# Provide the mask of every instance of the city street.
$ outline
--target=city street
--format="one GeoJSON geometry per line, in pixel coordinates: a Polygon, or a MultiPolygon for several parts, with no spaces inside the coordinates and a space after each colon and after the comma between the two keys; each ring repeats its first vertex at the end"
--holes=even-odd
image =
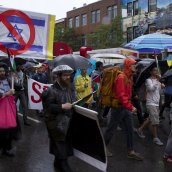
{"type": "MultiPolygon", "coordinates": [[[[164,112],[166,118],[160,124],[158,128],[158,135],[160,139],[164,144],[164,146],[158,146],[153,143],[152,135],[148,127],[144,132],[146,138],[142,139],[135,134],[135,150],[145,157],[143,162],[141,162],[127,158],[125,129],[122,124],[122,131],[117,131],[108,147],[109,151],[113,153],[113,157],[108,158],[108,172],[172,172],[172,166],[166,162],[162,160],[163,153],[165,148],[168,136],[170,131],[169,118],[169,111],[167,108],[164,112]]],[[[31,127],[25,126],[23,124],[22,118],[20,115],[19,118],[21,123],[23,139],[17,143],[16,141],[14,144],[16,147],[16,156],[12,158],[5,156],[0,160],[0,172],[58,172],[58,170],[53,167],[54,156],[49,154],[49,141],[47,131],[44,122],[43,118],[39,117],[33,110],[29,110],[29,116],[33,119],[28,121],[30,121],[32,125],[31,127]]],[[[97,169],[89,165],[75,157],[70,157],[69,162],[72,172],[100,172],[97,169]]],[[[136,129],[139,125],[136,114],[134,116],[134,122],[136,129]]],[[[105,129],[103,127],[103,132],[105,129]]]]}

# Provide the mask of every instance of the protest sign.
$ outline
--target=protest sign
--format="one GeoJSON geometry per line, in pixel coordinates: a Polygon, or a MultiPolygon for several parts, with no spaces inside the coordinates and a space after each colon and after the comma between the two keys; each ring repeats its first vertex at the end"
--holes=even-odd
{"type": "Polygon", "coordinates": [[[53,57],[53,40],[54,32],[55,20],[55,16],[51,15],[32,12],[25,11],[21,10],[11,9],[0,7],[0,28],[1,32],[0,37],[0,56],[7,56],[6,52],[7,54],[6,47],[7,47],[12,54],[13,55],[21,57],[30,57],[40,59],[47,59],[51,60],[53,57]]]}

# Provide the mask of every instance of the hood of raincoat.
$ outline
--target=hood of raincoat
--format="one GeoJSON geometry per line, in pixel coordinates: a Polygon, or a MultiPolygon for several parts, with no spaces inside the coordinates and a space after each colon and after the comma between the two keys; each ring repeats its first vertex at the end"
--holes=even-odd
{"type": "Polygon", "coordinates": [[[129,77],[130,77],[134,74],[133,73],[130,69],[130,66],[136,63],[136,61],[135,60],[131,58],[126,58],[128,59],[125,59],[124,63],[124,67],[123,72],[129,77]]]}

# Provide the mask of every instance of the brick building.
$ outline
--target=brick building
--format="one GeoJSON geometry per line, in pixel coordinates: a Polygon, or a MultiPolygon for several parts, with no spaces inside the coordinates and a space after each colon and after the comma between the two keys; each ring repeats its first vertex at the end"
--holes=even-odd
{"type": "Polygon", "coordinates": [[[55,21],[55,25],[59,25],[60,24],[65,28],[66,28],[66,24],[67,24],[66,18],[61,18],[63,19],[59,19],[55,21]]]}
{"type": "Polygon", "coordinates": [[[62,24],[66,27],[68,25],[71,27],[75,28],[75,33],[73,36],[76,41],[79,37],[81,40],[81,45],[84,46],[87,44],[87,40],[85,34],[93,33],[102,23],[109,23],[115,16],[120,15],[121,7],[120,8],[121,2],[120,0],[99,0],[99,1],[89,4],[83,4],[83,7],[77,8],[74,7],[73,10],[67,12],[67,16],[65,20],[64,18],[65,25],[64,23],[62,24]]]}

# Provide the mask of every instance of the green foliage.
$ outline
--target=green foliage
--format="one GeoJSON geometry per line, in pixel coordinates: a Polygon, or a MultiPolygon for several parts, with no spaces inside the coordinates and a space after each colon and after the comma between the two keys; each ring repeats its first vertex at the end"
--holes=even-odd
{"type": "Polygon", "coordinates": [[[75,41],[72,35],[75,33],[75,29],[74,28],[70,28],[69,26],[69,24],[65,30],[64,28],[61,24],[56,26],[55,25],[54,34],[54,42],[63,42],[67,43],[68,46],[72,47],[73,50],[77,49],[77,48],[81,46],[77,43],[74,42],[79,42],[79,40],[75,41]]]}
{"type": "Polygon", "coordinates": [[[96,30],[91,34],[87,34],[88,42],[89,44],[86,46],[91,47],[94,49],[99,49],[112,48],[119,47],[123,46],[123,43],[127,41],[126,40],[123,36],[127,34],[127,30],[126,32],[123,32],[121,28],[122,22],[122,16],[116,16],[115,19],[112,19],[110,24],[108,25],[103,24],[99,26],[97,30],[96,30]]]}

